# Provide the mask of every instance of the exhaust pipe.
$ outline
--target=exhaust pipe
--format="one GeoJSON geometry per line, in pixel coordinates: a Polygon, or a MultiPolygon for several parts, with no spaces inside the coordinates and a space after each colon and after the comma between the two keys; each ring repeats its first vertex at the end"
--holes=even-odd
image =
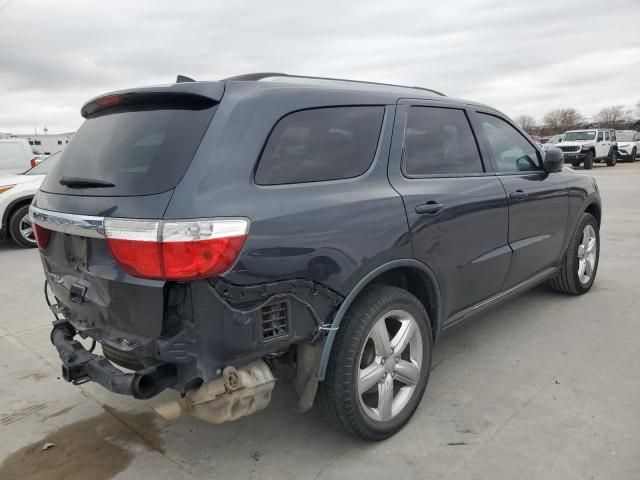
{"type": "Polygon", "coordinates": [[[208,422],[216,424],[235,420],[241,417],[250,415],[268,406],[275,383],[275,379],[267,364],[261,359],[252,362],[238,369],[228,365],[223,371],[222,376],[206,383],[195,389],[188,391],[185,396],[179,399],[152,407],[159,415],[168,420],[173,420],[184,414],[188,414],[208,422]]]}

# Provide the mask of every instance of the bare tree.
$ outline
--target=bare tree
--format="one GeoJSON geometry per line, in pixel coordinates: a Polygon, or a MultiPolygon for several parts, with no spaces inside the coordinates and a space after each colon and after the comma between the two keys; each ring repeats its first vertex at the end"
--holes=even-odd
{"type": "Polygon", "coordinates": [[[594,116],[594,120],[603,127],[612,128],[616,128],[625,123],[630,122],[632,118],[632,114],[631,110],[627,109],[622,105],[617,105],[604,108],[594,116]]]}
{"type": "Polygon", "coordinates": [[[530,134],[534,133],[535,128],[536,130],[537,124],[535,118],[529,115],[524,114],[516,117],[515,122],[525,131],[530,134]]]}
{"type": "Polygon", "coordinates": [[[561,133],[574,128],[579,128],[584,120],[584,118],[575,108],[561,108],[550,111],[545,115],[543,121],[545,128],[549,130],[552,134],[561,133]]]}
{"type": "Polygon", "coordinates": [[[640,119],[640,100],[636,103],[635,107],[636,113],[636,117],[640,119]]]}

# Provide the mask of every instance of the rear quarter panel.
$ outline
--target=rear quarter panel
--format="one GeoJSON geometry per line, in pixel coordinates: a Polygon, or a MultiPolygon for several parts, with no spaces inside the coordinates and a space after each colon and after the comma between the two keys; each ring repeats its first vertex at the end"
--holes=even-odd
{"type": "Polygon", "coordinates": [[[390,186],[386,172],[395,105],[387,105],[377,151],[370,169],[358,178],[333,181],[273,186],[257,186],[253,180],[254,169],[271,129],[281,117],[293,111],[314,107],[348,105],[384,105],[383,100],[375,101],[352,92],[343,94],[294,92],[289,89],[245,94],[241,86],[229,87],[191,166],[178,186],[165,214],[166,219],[226,216],[244,216],[251,220],[249,235],[239,259],[224,277],[230,282],[241,285],[291,278],[308,278],[321,283],[343,294],[348,293],[358,280],[376,266],[397,258],[410,258],[411,251],[402,199],[390,186]]]}
{"type": "Polygon", "coordinates": [[[566,250],[577,225],[582,215],[590,205],[595,205],[600,212],[602,212],[602,203],[596,180],[593,177],[570,170],[566,169],[563,172],[567,179],[567,184],[569,199],[569,207],[567,227],[567,232],[563,249],[563,255],[566,250]]]}

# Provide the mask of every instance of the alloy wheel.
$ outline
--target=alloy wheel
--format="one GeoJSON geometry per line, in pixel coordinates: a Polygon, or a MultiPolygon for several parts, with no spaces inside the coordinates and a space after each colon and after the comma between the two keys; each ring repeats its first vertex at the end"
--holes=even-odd
{"type": "Polygon", "coordinates": [[[29,214],[27,213],[20,219],[19,226],[19,232],[22,238],[28,242],[34,244],[36,243],[33,227],[29,214]]]}
{"type": "Polygon", "coordinates": [[[583,230],[582,240],[578,248],[578,277],[580,282],[584,285],[588,284],[592,277],[595,269],[597,257],[597,239],[595,229],[591,224],[587,224],[583,230]]]}
{"type": "Polygon", "coordinates": [[[415,318],[404,310],[393,310],[383,315],[374,322],[360,354],[357,388],[360,405],[367,417],[374,421],[383,422],[393,419],[406,407],[414,392],[419,381],[423,360],[423,346],[420,328],[415,318]]]}

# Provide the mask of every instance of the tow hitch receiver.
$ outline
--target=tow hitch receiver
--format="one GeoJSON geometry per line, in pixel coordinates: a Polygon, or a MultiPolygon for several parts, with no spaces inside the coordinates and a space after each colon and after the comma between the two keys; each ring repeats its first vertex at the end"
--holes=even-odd
{"type": "Polygon", "coordinates": [[[228,365],[224,370],[222,376],[206,383],[195,389],[189,391],[183,398],[153,407],[156,412],[166,419],[170,420],[178,418],[182,413],[187,413],[208,422],[217,424],[238,419],[251,414],[268,406],[275,383],[275,379],[268,365],[262,360],[256,360],[238,369],[228,365]]]}
{"type": "Polygon", "coordinates": [[[90,381],[94,381],[112,392],[132,396],[139,399],[149,399],[174,384],[176,380],[176,373],[175,366],[170,364],[160,364],[131,373],[125,373],[115,367],[105,358],[94,354],[86,350],[82,344],[74,339],[77,332],[73,326],[64,320],[59,320],[53,323],[54,327],[51,333],[51,340],[57,350],[62,361],[62,375],[65,380],[78,385],[90,381]]]}

